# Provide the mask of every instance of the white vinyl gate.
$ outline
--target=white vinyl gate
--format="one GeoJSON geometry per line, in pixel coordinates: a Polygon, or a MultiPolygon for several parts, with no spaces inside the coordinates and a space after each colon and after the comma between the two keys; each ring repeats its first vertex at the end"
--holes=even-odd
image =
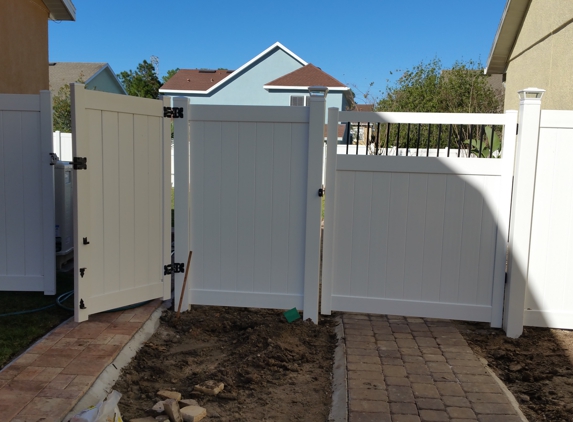
{"type": "Polygon", "coordinates": [[[170,120],[164,118],[162,101],[85,90],[82,84],[72,84],[73,151],[80,168],[75,171],[74,200],[75,321],[85,321],[89,315],[107,310],[156,298],[170,299],[171,294],[170,276],[164,276],[164,265],[170,264],[170,120]],[[81,158],[86,158],[86,168],[82,170],[81,158]]]}
{"type": "Polygon", "coordinates": [[[322,283],[322,313],[329,314],[331,310],[486,321],[498,328],[502,323],[506,248],[511,195],[517,113],[509,112],[504,115],[339,112],[330,108],[329,115],[323,274],[322,283]],[[336,128],[339,122],[427,124],[504,125],[505,131],[503,158],[400,157],[382,156],[337,155],[336,128]]]}
{"type": "Polygon", "coordinates": [[[53,168],[51,164],[50,153],[52,149],[52,126],[51,97],[49,91],[43,91],[38,95],[0,94],[0,291],[42,291],[47,295],[56,294],[55,271],[55,237],[53,168]]]}
{"type": "MultiPolygon", "coordinates": [[[[268,107],[188,105],[186,99],[175,99],[173,104],[183,109],[184,119],[175,119],[175,250],[177,263],[186,263],[189,249],[193,252],[189,273],[188,288],[184,291],[183,310],[194,304],[260,307],[284,309],[304,309],[305,318],[318,319],[318,301],[321,198],[318,193],[321,186],[325,97],[311,95],[310,107],[268,107]]],[[[184,274],[177,274],[175,285],[175,301],[178,305],[184,274]]]]}

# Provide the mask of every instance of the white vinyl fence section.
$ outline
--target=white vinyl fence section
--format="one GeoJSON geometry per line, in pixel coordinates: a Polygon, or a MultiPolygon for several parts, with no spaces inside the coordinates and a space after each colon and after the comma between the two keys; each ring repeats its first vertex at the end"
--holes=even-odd
{"type": "MultiPolygon", "coordinates": [[[[175,240],[176,262],[185,263],[190,249],[193,253],[182,309],[187,309],[190,304],[261,307],[283,309],[297,308],[304,310],[304,317],[318,321],[318,302],[321,201],[318,192],[321,185],[323,136],[325,104],[324,97],[311,97],[311,107],[270,107],[189,105],[183,100],[174,99],[174,105],[184,108],[185,119],[175,119],[175,240]],[[189,188],[184,182],[191,174],[189,188]],[[190,136],[185,134],[190,126],[190,136]]],[[[175,295],[177,305],[183,280],[183,273],[176,276],[175,295]]]]}
{"type": "Polygon", "coordinates": [[[55,275],[55,236],[53,168],[51,164],[50,154],[52,147],[52,128],[51,99],[49,91],[43,91],[38,95],[26,95],[0,94],[0,291],[42,291],[48,295],[56,294],[55,275]]]}
{"type": "Polygon", "coordinates": [[[164,265],[170,264],[170,121],[163,117],[163,101],[85,90],[82,84],[72,84],[72,104],[74,157],[87,158],[87,169],[76,169],[74,189],[74,201],[75,321],[84,321],[92,314],[118,307],[158,298],[169,299],[171,295],[171,276],[164,276],[164,265]]]}
{"type": "Polygon", "coordinates": [[[573,111],[541,110],[541,97],[544,91],[536,88],[529,88],[520,92],[519,132],[512,214],[506,312],[503,325],[509,337],[517,337],[523,332],[523,325],[569,329],[573,329],[573,219],[573,192],[571,185],[573,170],[569,159],[573,150],[573,111]]]}
{"type": "Polygon", "coordinates": [[[56,153],[60,161],[65,161],[72,162],[73,158],[72,134],[58,131],[54,131],[53,134],[53,147],[52,152],[56,153]]]}
{"type": "Polygon", "coordinates": [[[498,328],[502,323],[506,246],[509,217],[517,112],[509,112],[504,115],[339,112],[330,108],[328,127],[327,187],[324,236],[322,292],[322,313],[329,314],[331,310],[486,321],[498,328]],[[335,140],[337,123],[354,121],[379,123],[505,125],[503,159],[468,158],[338,155],[335,140]]]}

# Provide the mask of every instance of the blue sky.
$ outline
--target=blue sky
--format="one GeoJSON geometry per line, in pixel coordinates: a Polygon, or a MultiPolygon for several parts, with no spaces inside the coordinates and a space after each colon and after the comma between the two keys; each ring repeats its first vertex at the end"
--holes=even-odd
{"type": "Polygon", "coordinates": [[[159,58],[161,75],[174,68],[221,68],[236,69],[278,41],[306,61],[315,65],[355,90],[359,101],[359,93],[367,91],[370,83],[375,82],[371,92],[376,97],[399,73],[393,71],[407,69],[438,56],[447,67],[457,60],[480,59],[485,66],[506,0],[358,0],[354,1],[326,0],[292,0],[280,2],[265,0],[246,0],[242,2],[223,0],[207,1],[181,0],[173,2],[154,0],[73,0],[77,10],[77,20],[73,22],[49,22],[49,61],[107,62],[116,73],[136,68],[137,64],[153,55],[159,58]]]}

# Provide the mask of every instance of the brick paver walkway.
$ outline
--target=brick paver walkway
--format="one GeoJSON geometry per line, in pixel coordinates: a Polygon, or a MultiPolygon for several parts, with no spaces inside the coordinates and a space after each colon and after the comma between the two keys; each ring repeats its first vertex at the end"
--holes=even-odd
{"type": "Polygon", "coordinates": [[[90,316],[89,321],[77,324],[71,320],[51,332],[9,366],[0,371],[0,421],[21,422],[60,422],[73,408],[107,366],[111,364],[122,349],[161,304],[159,299],[139,308],[90,316]]]}
{"type": "Polygon", "coordinates": [[[520,418],[494,379],[486,370],[450,321],[394,316],[357,314],[342,314],[346,344],[348,388],[348,410],[349,422],[401,422],[440,421],[521,422],[520,418]]]}

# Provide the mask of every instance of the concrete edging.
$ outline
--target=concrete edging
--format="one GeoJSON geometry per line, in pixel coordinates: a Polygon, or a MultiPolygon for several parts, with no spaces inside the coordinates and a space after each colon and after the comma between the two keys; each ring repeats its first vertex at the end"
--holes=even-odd
{"type": "Polygon", "coordinates": [[[345,422],[348,420],[347,401],[347,382],[346,359],[346,353],[344,331],[342,318],[339,316],[335,318],[337,322],[335,330],[337,338],[337,344],[334,355],[333,373],[332,380],[332,403],[328,421],[333,422],[345,422]]]}
{"type": "Polygon", "coordinates": [[[122,369],[130,362],[144,343],[156,332],[160,325],[160,318],[164,310],[171,306],[171,299],[164,302],[151,314],[149,318],[124,347],[111,364],[110,363],[94,382],[93,384],[63,420],[67,422],[75,415],[88,408],[95,405],[106,397],[119,377],[122,369]]]}

